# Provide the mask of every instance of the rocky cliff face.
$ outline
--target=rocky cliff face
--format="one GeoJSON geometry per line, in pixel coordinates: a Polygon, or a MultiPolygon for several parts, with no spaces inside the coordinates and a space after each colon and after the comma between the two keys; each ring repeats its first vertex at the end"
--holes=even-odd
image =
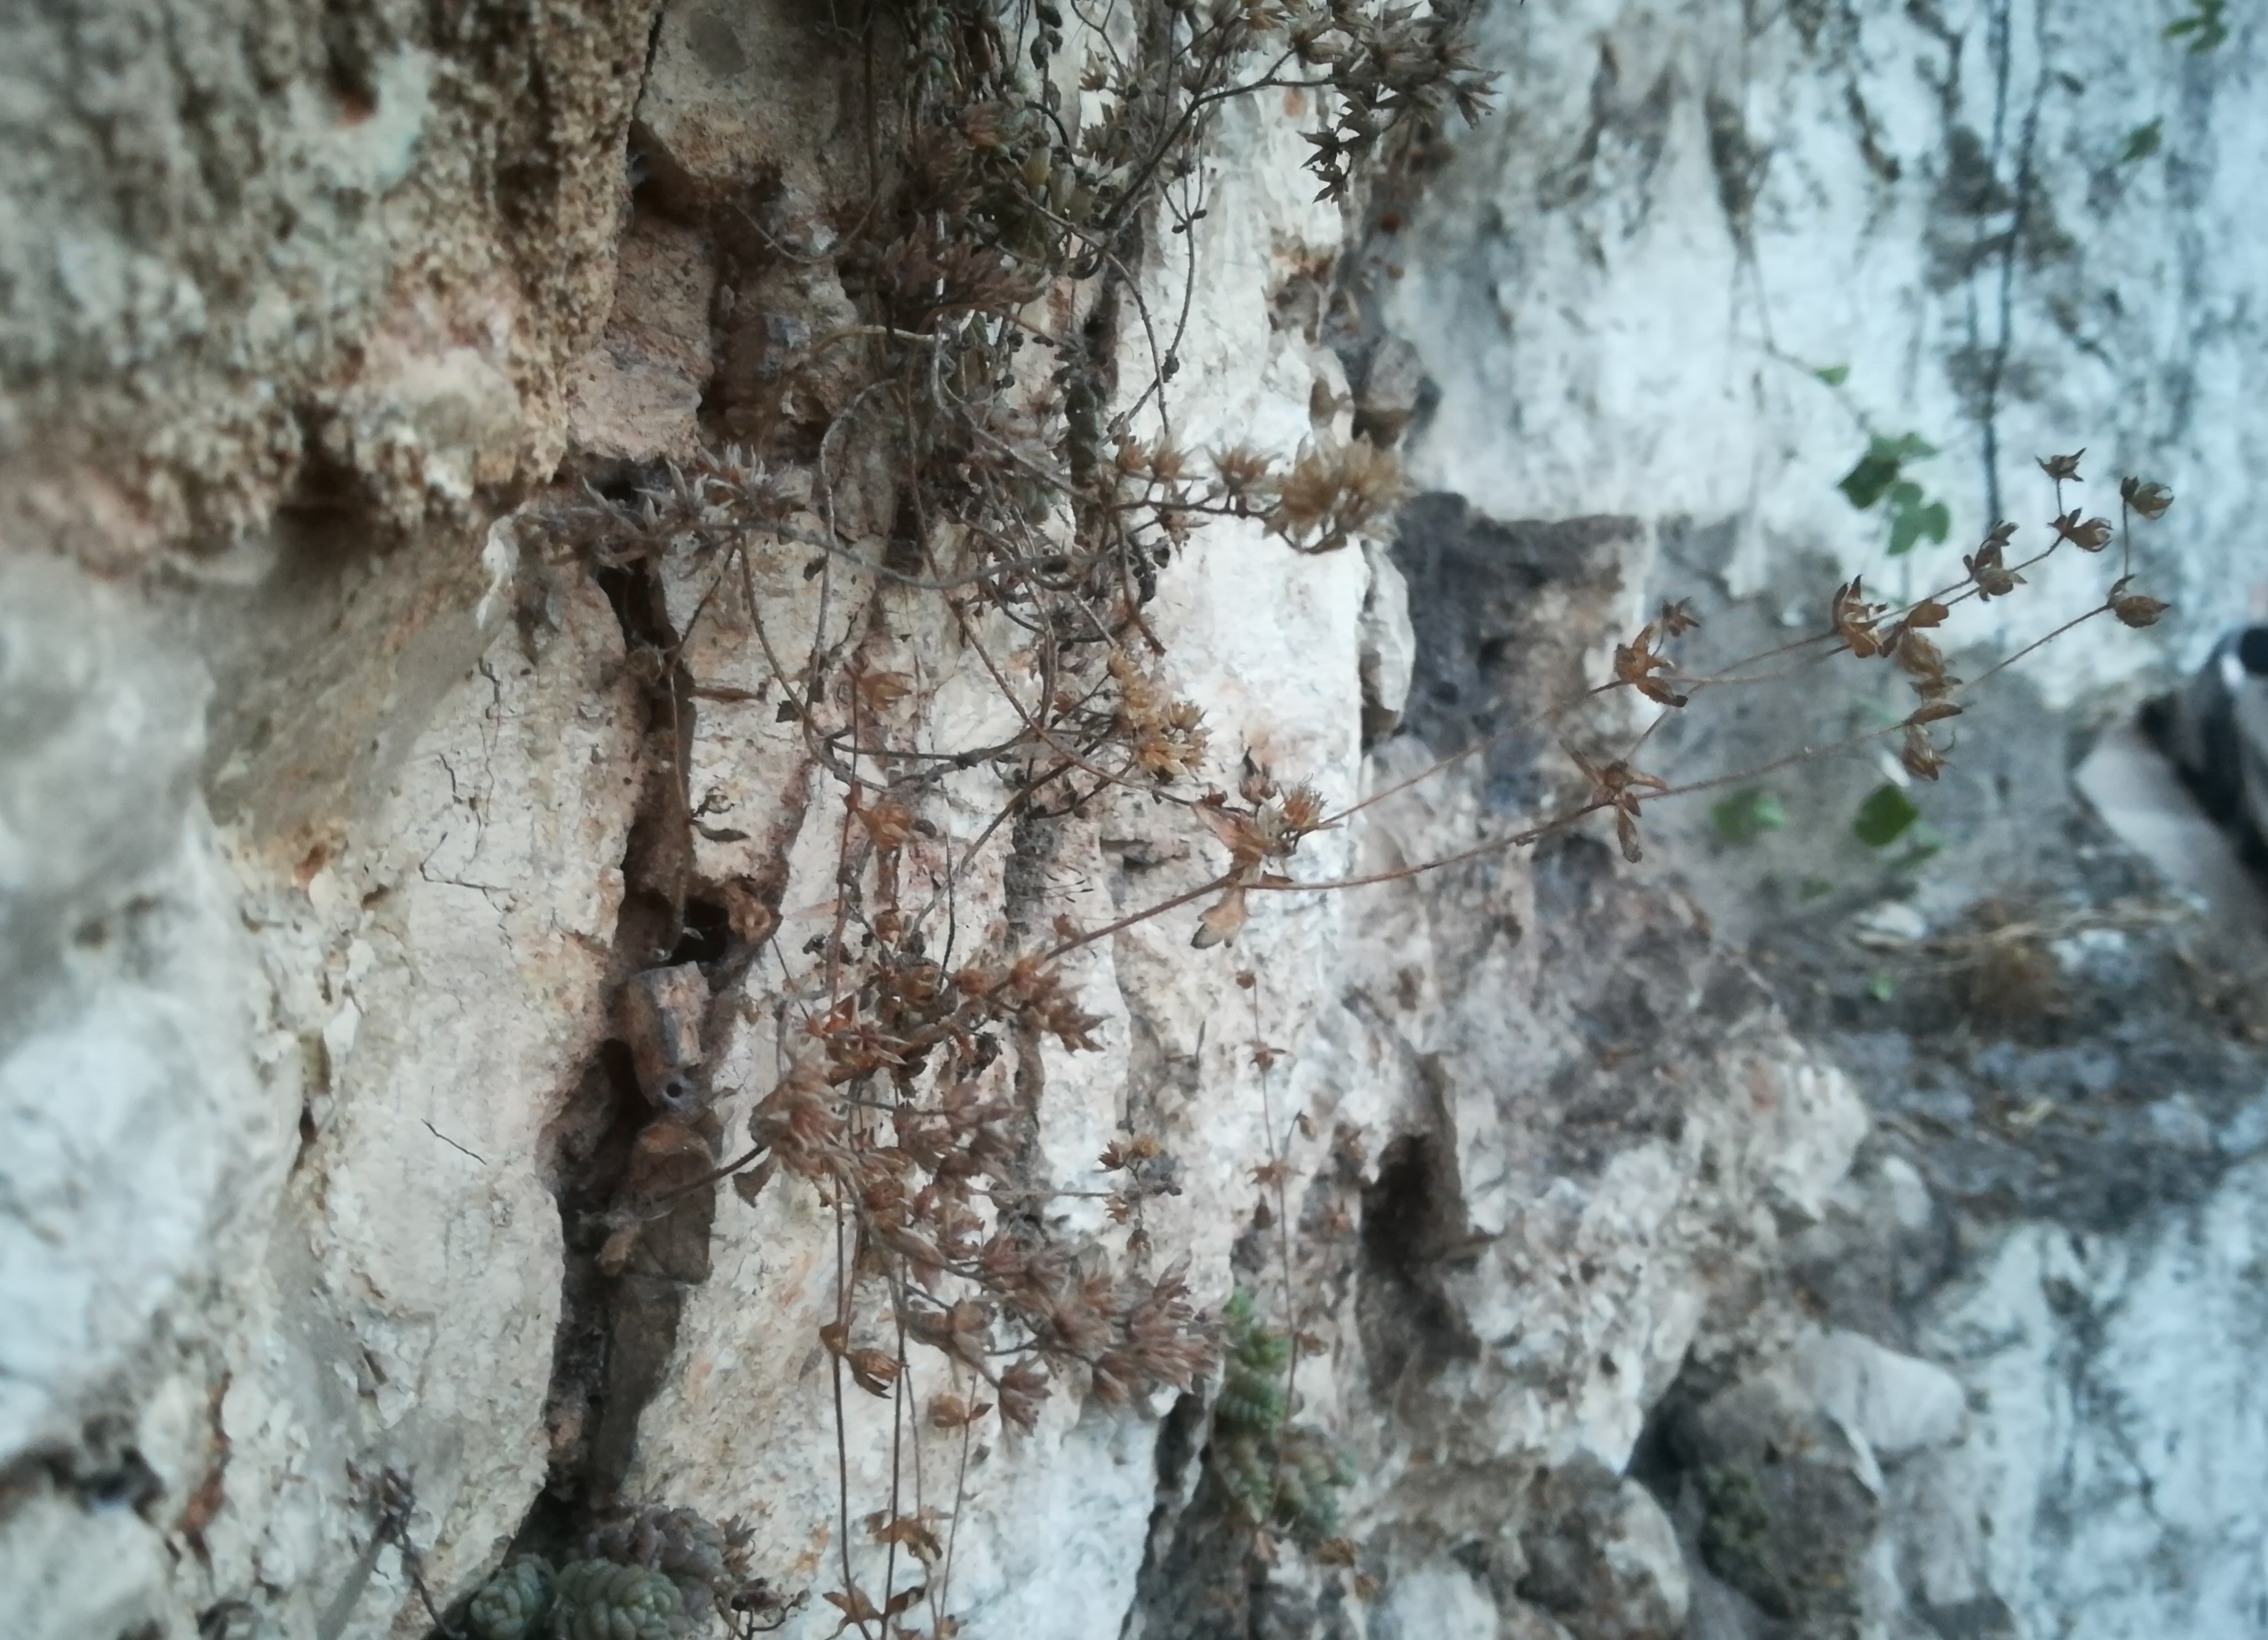
{"type": "MultiPolygon", "coordinates": [[[[1781,581],[1798,554],[1829,553],[1846,570],[1882,570],[1888,507],[1856,512],[1833,485],[1878,437],[1917,436],[1937,450],[1906,475],[1948,507],[1955,546],[2005,516],[2035,528],[2036,455],[2088,446],[2100,468],[2156,473],[2184,494],[2182,526],[2154,539],[2143,561],[2183,611],[2183,653],[2192,655],[2235,618],[2260,569],[2243,487],[2224,480],[2257,466],[2257,427],[2213,409],[2253,391],[2246,292],[2263,252],[2244,176],[2264,149],[2257,36],[2217,7],[2109,11],[2052,0],[1896,5],[1800,3],[1740,7],[1587,4],[1492,10],[1479,49],[1510,75],[1506,115],[1460,144],[1394,253],[1406,271],[1386,303],[1392,329],[1413,343],[1440,395],[1418,468],[1499,517],[1608,512],[1692,524],[1683,571],[1799,600],[1781,581]],[[2216,31],[2165,38],[2167,25],[2210,13],[2216,31]]],[[[2149,663],[2140,647],[2124,657],[2047,654],[2036,669],[2058,698],[2149,663]]],[[[2055,595],[2066,616],[2086,606],[2093,584],[2055,595]]]]}
{"type": "MultiPolygon", "coordinates": [[[[1788,6],[1739,9],[1571,6],[1491,12],[1490,60],[1515,65],[1506,118],[1458,142],[1386,254],[1404,269],[1381,306],[1439,394],[1412,458],[1419,472],[1502,517],[1622,512],[1657,546],[1653,583],[1709,617],[1722,655],[1772,646],[1820,616],[1826,589],[1854,572],[1890,590],[1944,585],[1951,552],[2004,516],[2036,532],[2049,496],[2031,458],[2086,445],[2095,511],[2111,469],[2159,472],[2200,506],[2136,549],[2135,568],[2180,605],[2162,629],[2187,657],[2239,617],[2268,565],[2242,520],[2253,419],[2205,408],[2248,364],[2242,290],[2264,255],[2228,161],[2259,152],[2257,35],[2209,28],[2219,11],[2108,13],[2071,5],[1788,6]],[[1859,510],[1837,484],[1875,441],[1911,433],[1936,449],[1904,469],[1948,514],[1949,544],[1890,558],[1890,504],[1859,510]]],[[[1794,1237],[1796,1282],[1843,1351],[1855,1331],[1952,1373],[1832,1366],[1800,1348],[1758,1389],[1672,1394],[1660,1418],[1703,1561],[1691,1633],[1750,1633],[1828,1622],[1838,1599],[1892,1634],[2248,1633],[2264,1598],[2251,1555],[2250,1392],[2231,1382],[2259,1303],[2249,1282],[2260,1069],[2242,997],[2257,981],[2257,933],[2191,923],[2069,793],[2084,735],[2029,691],[2101,714],[2113,683],[2159,663],[2154,648],[2127,635],[2044,648],[2011,693],[1979,698],[1937,784],[1864,757],[1738,780],[1720,794],[1768,794],[1785,828],[1745,846],[1698,801],[1679,823],[1680,867],[1725,934],[1758,941],[1758,970],[1808,1042],[1856,1075],[1877,1124],[1827,1219],[1794,1237]],[[1712,1466],[1737,1445],[1708,1408],[1777,1402],[1811,1361],[1813,1398],[1874,1448],[1884,1477],[1857,1514],[1799,1489],[1760,1507],[1712,1466]],[[1859,803],[1886,779],[1904,782],[1934,835],[1926,849],[1868,850],[1850,834],[1859,803]],[[1793,1554],[1872,1540],[1805,1596],[1793,1554]],[[1899,1430],[1867,1426],[1874,1395],[1911,1400],[1899,1430]]],[[[1831,744],[1910,695],[1826,683],[1683,724],[1653,765],[1682,779],[1769,763],[1789,743],[1831,744]]],[[[2105,573],[2026,590],[1959,669],[1970,674],[2098,599],[2105,573]]]]}
{"type": "MultiPolygon", "coordinates": [[[[733,1623],[818,1635],[883,1621],[989,1636],[2229,1633],[2258,1621],[2240,1346],[2254,1327],[2257,1060],[2205,999],[2097,1031],[2087,1009],[2180,971],[2099,868],[2054,876],[2069,925],[2008,935],[2065,987],[2009,1029],[1940,1052],[1926,987],[2015,807],[1979,765],[1977,824],[1892,939],[1918,974],[1904,1013],[1869,1014],[1882,952],[1841,934],[1885,884],[1853,879],[1828,923],[1767,916],[1706,832],[1653,822],[1642,870],[1580,830],[1524,851],[1484,847],[1582,794],[1555,740],[1629,732],[1612,699],[1438,772],[1442,756],[1604,676],[1605,646],[1689,573],[1725,625],[1775,617],[1800,543],[1858,558],[1875,525],[1831,487],[1870,434],[1926,433],[1962,528],[2063,410],[2177,464],[2200,579],[2234,565],[2247,364],[2198,339],[2241,331],[2250,36],[2191,58],[2125,18],[1815,9],[1728,18],[1505,8],[1477,26],[1503,112],[1351,212],[1311,196],[1314,93],[1277,86],[1223,104],[1152,219],[1014,312],[1050,351],[921,377],[915,408],[1004,396],[960,452],[1172,478],[1101,435],[1276,457],[1399,437],[1428,491],[1337,548],[1222,505],[1093,585],[1052,554],[1096,518],[1027,499],[1047,618],[939,572],[944,533],[863,417],[895,403],[866,361],[948,331],[941,294],[974,264],[892,264],[873,225],[921,165],[885,157],[894,118],[982,33],[800,6],[334,8],[320,18],[104,2],[17,18],[0,478],[13,550],[0,568],[0,1588],[39,1637],[424,1635],[516,1554],[569,1557],[625,1508],[739,1518],[733,1623]],[[902,1032],[925,964],[995,1011],[923,1048],[988,1156],[979,1238],[1079,1326],[1120,1328],[1007,1414],[1012,1304],[954,1273],[925,1296],[883,1180],[795,1166],[797,1069],[843,1063],[859,1022],[902,1032]],[[1252,891],[1233,942],[1190,947],[1236,847],[1226,812],[1285,813],[1259,770],[1354,812],[1300,843],[1300,876],[1380,880],[1325,894],[1252,891]],[[1131,1301],[1170,1277],[1213,1319],[1201,1372],[1135,1370],[1131,1301]],[[2108,74],[2163,146],[2128,164],[2069,99],[2108,74]],[[1123,669],[1053,669],[1081,619],[1115,631],[1123,669]],[[1078,774],[1155,716],[1141,779],[1078,774]],[[1006,1304],[955,1347],[955,1297],[1006,1304]],[[1009,410],[1064,430],[1035,458],[1009,410]],[[1051,952],[1060,994],[1006,966],[1051,952]]],[[[1103,130],[1130,100],[1079,61],[1141,60],[1172,26],[1039,18],[1055,122],[1103,130]]],[[[916,1085],[878,1060],[828,1109],[908,1179],[940,1141],[877,1092],[916,1085]]],[[[991,104],[931,141],[987,153],[1030,139],[991,104]]],[[[1096,206],[1040,171],[1041,224],[1096,206]]],[[[659,1529],[599,1540],[618,1560],[662,1557],[659,1529]]]]}

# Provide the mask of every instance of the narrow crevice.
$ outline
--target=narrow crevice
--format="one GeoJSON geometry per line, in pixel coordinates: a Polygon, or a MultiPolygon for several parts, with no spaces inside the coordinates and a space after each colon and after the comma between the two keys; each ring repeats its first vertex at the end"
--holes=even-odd
{"type": "Polygon", "coordinates": [[[1423,1383],[1450,1362],[1476,1356],[1478,1345],[1443,1282],[1444,1267],[1469,1240],[1453,1163],[1441,1139],[1428,1132],[1396,1137],[1381,1153],[1374,1181],[1363,1193],[1359,1226],[1360,1263],[1357,1295],[1357,1321],[1367,1357],[1373,1393],[1387,1406],[1399,1402],[1404,1385],[1423,1383]]]}
{"type": "MultiPolygon", "coordinates": [[[[1016,1114],[1016,1151],[1010,1168],[1019,1195],[1000,1215],[1001,1225],[1036,1245],[1048,1241],[1042,1193],[1051,1186],[1039,1140],[1046,1077],[1041,1031],[1020,1025],[1011,1031],[1014,1057],[1011,1082],[1016,1114]]],[[[1058,831],[1049,820],[1021,814],[1012,828],[1010,851],[1003,872],[1003,914],[1014,943],[1027,948],[1048,933],[1040,915],[1047,902],[1047,876],[1056,853],[1058,831]]]]}
{"type": "MultiPolygon", "coordinates": [[[[695,707],[659,575],[644,559],[593,569],[622,626],[628,671],[640,684],[642,780],[622,863],[624,890],[606,984],[614,1032],[597,1046],[542,1141],[542,1156],[560,1213],[563,1246],[561,1302],[545,1415],[551,1451],[545,1483],[514,1536],[512,1553],[566,1561],[594,1524],[635,1500],[623,1496],[643,1412],[664,1384],[688,1290],[706,1279],[717,1185],[700,1182],[722,1156],[722,1127],[710,1112],[707,1067],[696,1064],[666,1090],[643,1086],[630,1010],[616,1004],[625,987],[651,971],[698,964],[694,1006],[707,1023],[712,991],[737,979],[747,960],[728,904],[695,882],[686,774],[695,707]]],[[[638,474],[610,475],[618,486],[635,486],[638,474]]]]}
{"type": "Polygon", "coordinates": [[[1137,1575],[1134,1596],[1121,1628],[1122,1640],[1260,1640],[1263,1635],[1288,1636],[1309,1632],[1303,1626],[1267,1628],[1261,1615],[1270,1607],[1270,1560],[1228,1481],[1214,1442],[1212,1396],[1219,1392],[1219,1383],[1178,1397],[1160,1428],[1156,1451],[1156,1501],[1150,1518],[1146,1551],[1137,1575]]]}

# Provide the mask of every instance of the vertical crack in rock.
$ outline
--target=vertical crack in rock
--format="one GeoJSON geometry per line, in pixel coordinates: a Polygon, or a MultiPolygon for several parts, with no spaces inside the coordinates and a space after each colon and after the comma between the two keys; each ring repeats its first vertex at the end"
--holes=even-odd
{"type": "MultiPolygon", "coordinates": [[[[1001,1209],[1003,1228],[1012,1224],[1033,1242],[1045,1239],[1042,1212],[1048,1170],[1040,1139],[1047,1078],[1040,1030],[1026,1024],[1012,1028],[1015,1055],[1012,1082],[1019,1132],[1013,1175],[1022,1193],[1014,1206],[1001,1209]]],[[[1020,814],[1012,828],[1010,851],[1003,873],[1003,915],[1013,940],[1026,943],[1048,933],[1040,918],[1047,901],[1047,875],[1057,853],[1060,835],[1048,819],[1020,814]]]]}
{"type": "MultiPolygon", "coordinates": [[[[619,1529],[627,1510],[658,1500],[626,1495],[645,1412],[666,1387],[689,1293],[707,1279],[725,1136],[715,1082],[748,1001],[743,980],[777,926],[789,855],[799,834],[811,794],[808,762],[785,770],[754,861],[716,881],[703,875],[694,838],[743,842],[746,835],[710,824],[690,802],[690,773],[699,720],[686,633],[670,610],[665,549],[578,537],[570,530],[555,542],[563,574],[587,574],[611,607],[623,638],[622,671],[637,685],[638,756],[622,775],[637,794],[622,848],[622,891],[603,985],[607,1029],[541,1140],[541,1159],[561,1215],[561,1301],[544,1415],[550,1447],[546,1482],[513,1535],[512,1550],[563,1563],[592,1554],[593,1528],[619,1529]]],[[[633,503],[662,477],[654,465],[608,461],[563,476],[613,504],[633,503]]]]}
{"type": "Polygon", "coordinates": [[[1712,89],[1705,95],[1704,109],[1712,167],[1717,179],[1719,199],[1729,226],[1745,260],[1754,259],[1753,225],[1754,209],[1771,157],[1770,149],[1757,144],[1749,131],[1740,103],[1712,89]]]}
{"type": "MultiPolygon", "coordinates": [[[[1989,219],[1980,208],[1969,260],[1978,273],[1988,262],[1993,269],[1992,333],[1988,338],[1977,294],[1972,284],[1965,315],[1974,397],[1973,413],[1979,425],[1987,516],[1999,519],[2004,512],[1999,472],[1999,415],[2005,395],[2015,387],[2009,375],[2015,325],[2014,301],[2019,262],[2039,249],[2039,225],[2035,218],[2041,206],[2034,156],[2050,75],[2045,16],[2036,18],[2039,61],[2011,154],[2008,125],[2012,115],[2014,41],[2011,0],[1996,0],[1987,17],[1986,48],[1992,77],[1992,126],[1989,141],[1967,164],[1984,166],[1984,181],[2009,214],[2005,227],[1989,219]],[[2013,156],[2014,177],[2005,188],[1998,179],[2013,156]]],[[[1949,142],[1953,179],[1964,168],[1961,138],[1975,147],[1975,136],[1956,127],[1949,142]]]]}
{"type": "Polygon", "coordinates": [[[688,1289],[707,1279],[723,1127],[709,1107],[711,1053],[756,942],[738,937],[730,905],[696,881],[687,770],[696,721],[690,686],[655,566],[645,558],[593,572],[622,625],[629,669],[640,682],[645,713],[639,797],[622,857],[623,890],[608,977],[611,1028],[545,1138],[563,1237],[562,1302],[546,1414],[552,1447],[547,1483],[515,1539],[516,1550],[558,1554],[599,1514],[616,1507],[634,1457],[640,1415],[663,1385],[688,1289]]]}

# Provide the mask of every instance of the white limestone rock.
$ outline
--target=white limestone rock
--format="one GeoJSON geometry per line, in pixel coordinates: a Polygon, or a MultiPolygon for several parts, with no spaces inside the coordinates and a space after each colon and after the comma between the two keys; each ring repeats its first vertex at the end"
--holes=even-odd
{"type": "MultiPolygon", "coordinates": [[[[1780,585],[1794,554],[1820,550],[1874,578],[1885,567],[1883,509],[1857,512],[1835,488],[1876,435],[1918,434],[1940,452],[1910,474],[1951,508],[1950,544],[1917,551],[1940,567],[2004,515],[2037,542],[2050,493],[2032,458],[2087,447],[2086,484],[2068,503],[2113,514],[2120,472],[2161,477],[2181,496],[2174,520],[2139,534],[2139,577],[2182,607],[2150,635],[2051,647],[2029,669],[2059,700],[2198,652],[2232,620],[2261,569],[2243,487],[2223,479],[2260,467],[2261,358],[2246,295],[2268,250],[2246,163],[2268,140],[2257,30],[2200,54],[2161,34],[2172,12],[2091,6],[1719,5],[1583,0],[1547,9],[1498,4],[1485,13],[1477,53],[1499,70],[1503,117],[1452,135],[1455,156],[1434,177],[1394,253],[1408,275],[1385,291],[1387,324],[1416,345],[1441,396],[1416,453],[1419,479],[1509,519],[1619,513],[1698,534],[1725,525],[1727,547],[1707,568],[1741,594],[1780,585]],[[2142,127],[2161,139],[2145,158],[2120,157],[2142,127]]],[[[2003,609],[1997,636],[2029,638],[2099,601],[2108,575],[2062,565],[2003,609]]],[[[1815,619],[1825,585],[1785,594],[1815,619]]]]}

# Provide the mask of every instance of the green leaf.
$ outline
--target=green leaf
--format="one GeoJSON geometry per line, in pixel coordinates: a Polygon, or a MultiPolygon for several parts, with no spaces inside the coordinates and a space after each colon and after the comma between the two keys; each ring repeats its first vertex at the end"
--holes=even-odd
{"type": "Polygon", "coordinates": [[[1899,464],[1896,459],[1869,451],[1839,483],[1838,487],[1856,509],[1864,510],[1872,507],[1898,476],[1899,464]]]}
{"type": "Polygon", "coordinates": [[[1894,508],[1905,509],[1918,506],[1923,498],[1923,492],[1920,485],[1910,480],[1902,480],[1890,487],[1887,497],[1894,508]]]}
{"type": "Polygon", "coordinates": [[[2191,36],[2189,49],[2192,55],[2214,49],[2227,40],[2228,32],[2225,20],[2226,0],[2198,0],[2196,14],[2180,18],[2164,30],[2165,38],[2173,39],[2191,36]]]}
{"type": "Polygon", "coordinates": [[[2119,156],[2121,163],[2132,163],[2146,159],[2157,152],[2161,145],[2163,121],[2161,116],[2133,129],[2128,133],[2119,156]]]}
{"type": "Polygon", "coordinates": [[[1807,876],[1801,882],[1799,888],[1799,898],[1808,903],[1826,897],[1834,891],[1835,884],[1831,880],[1818,876],[1807,876]]]}
{"type": "Polygon", "coordinates": [[[1853,833],[1867,847],[1881,849],[1896,841],[1919,816],[1919,811],[1906,793],[1895,784],[1885,782],[1868,795],[1860,804],[1852,825],[1853,833]]]}
{"type": "Polygon", "coordinates": [[[1871,441],[1867,452],[1837,485],[1855,508],[1867,510],[1900,480],[1902,463],[1936,454],[1935,448],[1911,432],[1894,440],[1876,435],[1871,441]]]}
{"type": "Polygon", "coordinates": [[[1949,512],[1942,501],[1921,505],[1919,487],[1901,484],[1894,491],[1889,555],[1900,556],[1910,550],[1920,538],[1925,536],[1941,544],[1949,534],[1949,512]],[[1900,497],[1897,491],[1911,489],[1913,492],[1911,499],[1900,497]]]}
{"type": "Polygon", "coordinates": [[[1897,986],[1895,976],[1888,972],[1877,972],[1870,978],[1867,987],[1869,995],[1878,1002],[1888,1003],[1895,997],[1897,986]]]}
{"type": "Polygon", "coordinates": [[[1781,829],[1787,824],[1784,808],[1775,794],[1760,787],[1744,790],[1719,802],[1712,808],[1712,818],[1719,835],[1728,843],[1745,846],[1767,832],[1781,829]]]}
{"type": "Polygon", "coordinates": [[[1816,379],[1830,387],[1840,387],[1848,378],[1851,370],[1849,365],[1837,365],[1815,369],[1813,373],[1816,379]]]}

